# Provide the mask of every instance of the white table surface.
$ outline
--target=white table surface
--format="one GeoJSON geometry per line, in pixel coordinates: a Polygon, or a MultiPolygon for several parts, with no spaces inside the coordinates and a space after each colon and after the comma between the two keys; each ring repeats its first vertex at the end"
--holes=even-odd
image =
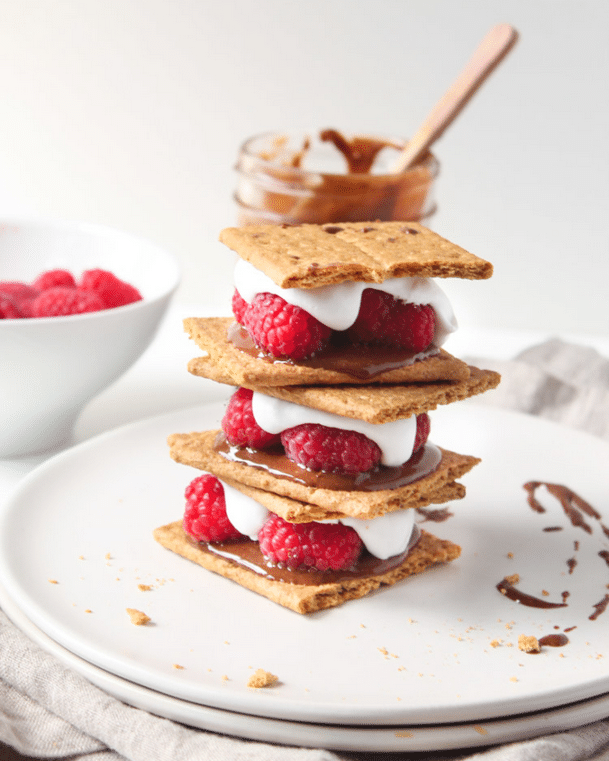
{"type": "MultiPolygon", "coordinates": [[[[185,316],[204,315],[203,311],[195,306],[176,303],[171,307],[152,344],[130,370],[109,388],[89,403],[78,420],[70,440],[63,449],[122,425],[163,413],[194,406],[213,400],[227,398],[231,391],[229,387],[193,376],[186,371],[187,361],[201,352],[183,332],[181,321],[185,316]]],[[[459,357],[471,356],[507,359],[514,357],[520,350],[553,337],[548,334],[523,331],[509,332],[466,328],[462,327],[445,345],[449,351],[459,357]]],[[[23,477],[34,468],[61,450],[54,451],[23,458],[0,459],[0,504],[23,477]]],[[[573,334],[559,336],[565,340],[576,342],[594,347],[604,355],[609,357],[609,337],[573,334]]]]}

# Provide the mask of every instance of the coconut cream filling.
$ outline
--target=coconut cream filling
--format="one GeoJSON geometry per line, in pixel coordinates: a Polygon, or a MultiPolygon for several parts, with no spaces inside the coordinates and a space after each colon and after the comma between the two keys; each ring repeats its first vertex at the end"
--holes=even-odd
{"type": "Polygon", "coordinates": [[[433,308],[436,315],[436,324],[433,344],[436,348],[442,346],[449,334],[455,331],[458,326],[452,307],[446,295],[433,279],[420,277],[391,278],[381,283],[356,282],[348,281],[333,285],[328,285],[310,289],[282,288],[264,273],[240,258],[235,267],[234,279],[235,287],[243,299],[250,303],[257,294],[268,292],[278,295],[290,304],[302,308],[322,323],[334,330],[340,331],[348,329],[355,321],[359,312],[362,293],[368,287],[386,292],[403,301],[419,305],[428,304],[433,308]]]}
{"type": "Polygon", "coordinates": [[[289,428],[308,423],[319,424],[329,427],[358,432],[366,436],[377,444],[381,451],[381,464],[391,467],[396,467],[408,461],[412,457],[416,435],[416,415],[399,420],[376,424],[314,409],[283,400],[274,398],[255,391],[252,398],[252,413],[257,424],[264,430],[273,434],[278,434],[289,428]]]}
{"type": "MultiPolygon", "coordinates": [[[[354,529],[369,552],[378,559],[387,559],[405,552],[409,545],[414,528],[415,509],[403,509],[370,519],[362,519],[347,517],[325,521],[315,521],[321,523],[340,523],[354,529]]],[[[258,534],[268,517],[269,511],[255,500],[222,481],[224,492],[227,515],[232,525],[240,532],[254,541],[258,541],[258,534]]]]}

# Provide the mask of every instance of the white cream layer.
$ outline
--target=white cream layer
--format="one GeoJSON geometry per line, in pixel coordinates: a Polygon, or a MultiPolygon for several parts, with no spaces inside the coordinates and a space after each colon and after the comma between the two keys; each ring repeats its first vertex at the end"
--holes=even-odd
{"type": "MultiPolygon", "coordinates": [[[[362,519],[347,517],[341,519],[316,522],[340,523],[354,529],[361,539],[367,550],[374,556],[380,559],[386,559],[402,553],[407,549],[413,532],[415,513],[414,509],[404,509],[371,519],[362,519]]],[[[257,541],[258,533],[266,521],[269,514],[268,510],[257,502],[222,481],[224,490],[226,509],[229,520],[236,529],[253,540],[257,541]]]]}
{"type": "Polygon", "coordinates": [[[374,288],[388,293],[406,302],[431,305],[436,315],[436,327],[433,345],[439,347],[444,343],[449,334],[455,331],[458,325],[448,298],[433,279],[418,277],[392,278],[380,283],[353,282],[351,281],[309,289],[282,288],[274,283],[268,276],[245,260],[239,259],[235,268],[234,279],[235,286],[243,299],[250,303],[257,294],[269,292],[280,296],[290,304],[300,307],[333,330],[347,330],[355,321],[359,311],[362,291],[367,288],[374,288]]]}
{"type": "Polygon", "coordinates": [[[277,399],[255,391],[252,400],[252,411],[257,424],[264,430],[273,434],[278,434],[287,429],[300,425],[310,423],[362,433],[377,444],[381,450],[381,464],[388,466],[398,466],[409,460],[412,455],[416,436],[416,416],[379,424],[368,423],[364,421],[314,409],[283,400],[277,399]]]}

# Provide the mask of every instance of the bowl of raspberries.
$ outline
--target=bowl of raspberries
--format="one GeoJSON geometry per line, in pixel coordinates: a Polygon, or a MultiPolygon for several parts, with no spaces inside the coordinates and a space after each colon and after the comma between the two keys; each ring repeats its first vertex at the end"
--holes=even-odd
{"type": "Polygon", "coordinates": [[[106,227],[76,222],[18,221],[0,221],[0,457],[19,457],[57,448],[68,439],[77,417],[90,400],[124,373],[139,357],[151,342],[179,282],[179,269],[173,256],[146,239],[106,227]]]}

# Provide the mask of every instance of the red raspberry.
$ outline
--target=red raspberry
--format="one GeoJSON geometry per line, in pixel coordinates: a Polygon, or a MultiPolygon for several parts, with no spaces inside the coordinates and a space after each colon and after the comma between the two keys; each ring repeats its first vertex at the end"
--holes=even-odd
{"type": "Polygon", "coordinates": [[[276,515],[272,514],[261,529],[258,536],[261,552],[272,562],[292,570],[305,566],[317,569],[321,571],[348,569],[356,563],[362,551],[363,543],[354,529],[340,524],[325,524],[314,522],[296,524],[290,523],[276,515]]]}
{"type": "Polygon", "coordinates": [[[222,429],[229,444],[233,446],[250,447],[258,449],[264,449],[280,444],[280,435],[272,434],[264,430],[256,423],[252,410],[252,403],[253,391],[245,388],[240,388],[231,396],[221,423],[222,429]]]}
{"type": "Polygon", "coordinates": [[[59,286],[43,291],[31,304],[31,317],[43,317],[64,316],[103,310],[105,306],[102,300],[96,293],[59,286]]]}
{"type": "Polygon", "coordinates": [[[363,291],[357,319],[348,331],[350,337],[354,342],[375,343],[407,349],[418,352],[427,348],[432,342],[435,329],[435,313],[431,305],[417,305],[404,302],[385,292],[375,289],[368,288],[363,291]]]}
{"type": "Polygon", "coordinates": [[[430,419],[428,413],[422,413],[417,416],[417,423],[415,441],[413,451],[413,453],[417,451],[424,446],[429,436],[430,430],[430,419]]]}
{"type": "Polygon", "coordinates": [[[23,317],[23,315],[15,303],[11,298],[7,297],[0,293],[0,319],[14,319],[23,317]]]}
{"type": "Polygon", "coordinates": [[[31,286],[22,282],[16,281],[4,281],[0,283],[0,298],[8,298],[20,313],[19,317],[29,317],[31,304],[32,300],[37,297],[39,292],[31,286]]]}
{"type": "Polygon", "coordinates": [[[118,278],[111,272],[100,269],[93,269],[84,272],[81,278],[79,286],[81,289],[94,292],[103,300],[106,308],[113,308],[135,302],[142,299],[140,292],[133,286],[118,278]]]}
{"type": "Polygon", "coordinates": [[[298,360],[309,358],[322,350],[327,345],[332,331],[304,310],[288,303],[282,297],[269,293],[256,294],[244,315],[244,325],[255,342],[274,357],[298,360]]]}
{"type": "Polygon", "coordinates": [[[185,489],[186,505],[183,520],[183,527],[185,532],[198,542],[204,541],[221,542],[242,537],[241,533],[236,530],[227,517],[225,504],[224,489],[220,481],[212,475],[204,474],[194,479],[185,489]]]}
{"type": "Polygon", "coordinates": [[[232,299],[232,310],[236,321],[243,326],[245,311],[248,309],[249,305],[241,296],[235,287],[232,299]]]}
{"type": "Polygon", "coordinates": [[[52,287],[61,286],[72,288],[76,288],[76,282],[71,272],[64,269],[56,269],[42,272],[32,283],[32,286],[39,291],[42,291],[52,287]]]}
{"type": "Polygon", "coordinates": [[[376,465],[381,460],[381,451],[377,444],[361,433],[315,424],[302,424],[281,432],[281,441],[289,459],[311,470],[351,474],[366,472],[376,465]]]}

